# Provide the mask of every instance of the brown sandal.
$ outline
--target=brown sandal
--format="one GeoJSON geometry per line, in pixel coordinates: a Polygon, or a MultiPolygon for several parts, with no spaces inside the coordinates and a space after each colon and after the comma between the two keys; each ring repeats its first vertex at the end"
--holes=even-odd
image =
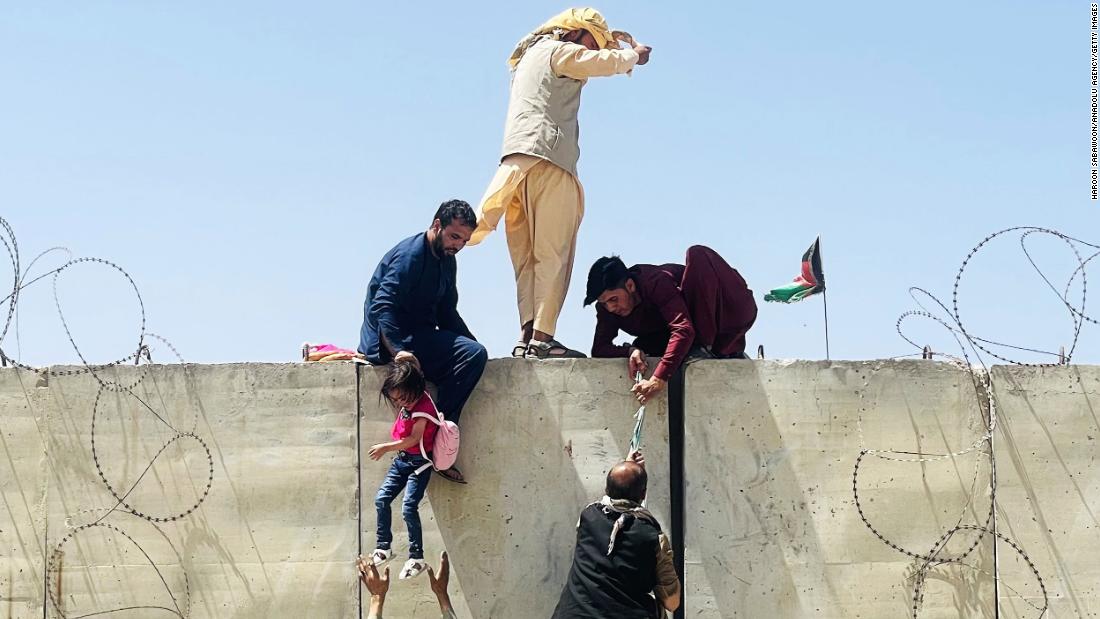
{"type": "Polygon", "coordinates": [[[512,349],[511,357],[515,358],[524,358],[526,354],[528,347],[528,343],[521,340],[520,339],[512,349]]]}
{"type": "Polygon", "coordinates": [[[468,483],[455,465],[442,471],[436,471],[438,475],[452,482],[460,484],[466,484],[468,483]]]}
{"type": "Polygon", "coordinates": [[[586,358],[585,354],[575,350],[570,349],[555,339],[548,340],[550,341],[543,342],[532,340],[528,346],[525,358],[546,359],[586,358]]]}

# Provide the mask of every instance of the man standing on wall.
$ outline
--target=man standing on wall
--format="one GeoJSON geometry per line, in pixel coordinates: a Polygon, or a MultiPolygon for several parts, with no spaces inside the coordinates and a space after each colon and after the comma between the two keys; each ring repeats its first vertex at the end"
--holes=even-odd
{"type": "Polygon", "coordinates": [[[576,176],[579,156],[579,135],[578,116],[581,90],[588,78],[628,73],[634,66],[647,64],[651,48],[640,44],[620,51],[617,37],[631,39],[624,33],[612,33],[600,13],[592,8],[573,8],[559,14],[520,41],[508,62],[513,71],[501,163],[483,198],[479,210],[478,226],[469,243],[478,244],[505,216],[508,244],[516,279],[521,335],[511,354],[515,357],[553,358],[585,356],[555,340],[556,323],[566,295],[574,259],[576,237],[584,210],[583,189],[576,176]]]}
{"type": "Polygon", "coordinates": [[[627,357],[630,376],[648,371],[647,354],[662,355],[651,378],[636,385],[633,390],[643,403],[661,391],[688,354],[705,358],[745,358],[745,335],[756,320],[757,308],[753,294],[740,274],[712,249],[698,244],[687,249],[684,264],[647,265],[639,264],[629,268],[617,256],[603,257],[596,261],[589,272],[585,306],[597,301],[597,321],[592,350],[593,357],[627,357]],[[617,345],[613,342],[621,330],[637,337],[631,345],[617,345]]]}
{"type": "Polygon", "coordinates": [[[673,612],[680,606],[681,586],[675,570],[670,542],[654,516],[641,505],[646,497],[647,477],[641,452],[635,452],[630,459],[614,466],[606,477],[606,496],[582,510],[578,523],[575,551],[569,577],[551,619],[585,619],[611,617],[618,619],[652,619],[663,615],[658,606],[673,612]]]}
{"type": "MultiPolygon", "coordinates": [[[[457,423],[463,407],[480,378],[487,362],[487,351],[474,337],[457,311],[456,264],[455,255],[467,244],[476,224],[474,212],[467,202],[451,199],[439,207],[428,230],[401,241],[383,257],[376,269],[368,287],[359,350],[373,364],[380,365],[395,361],[409,361],[421,367],[425,377],[438,386],[437,406],[447,419],[457,423]]],[[[455,466],[438,473],[445,478],[460,483],[466,482],[455,466]]]]}

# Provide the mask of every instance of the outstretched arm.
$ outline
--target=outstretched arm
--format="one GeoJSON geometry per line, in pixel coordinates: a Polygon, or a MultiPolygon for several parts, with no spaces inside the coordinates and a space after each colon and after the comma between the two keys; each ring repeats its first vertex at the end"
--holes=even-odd
{"type": "Polygon", "coordinates": [[[579,80],[627,73],[633,69],[640,59],[639,53],[632,49],[620,50],[591,50],[582,45],[574,43],[565,43],[556,50],[551,59],[551,64],[555,73],[561,76],[579,80]]]}
{"type": "Polygon", "coordinates": [[[695,338],[695,329],[690,317],[685,298],[680,290],[670,278],[659,278],[648,295],[669,327],[670,337],[666,349],[651,378],[643,381],[633,387],[632,391],[643,404],[662,390],[667,382],[678,369],[689,351],[695,338]]]}
{"type": "Polygon", "coordinates": [[[438,576],[429,564],[428,568],[429,580],[431,589],[436,595],[442,615],[442,619],[454,619],[455,615],[453,610],[451,601],[447,590],[449,581],[449,557],[445,551],[441,553],[440,562],[440,568],[438,576]]]}
{"type": "Polygon", "coordinates": [[[425,419],[421,418],[416,420],[410,435],[402,439],[374,445],[369,448],[368,455],[372,460],[379,460],[385,453],[395,451],[401,451],[419,445],[427,423],[425,419]]]}
{"type": "Polygon", "coordinates": [[[686,301],[681,291],[670,278],[662,278],[657,281],[651,294],[652,301],[656,305],[670,332],[670,339],[661,360],[654,371],[654,376],[664,381],[669,380],[674,372],[678,369],[689,351],[695,338],[695,329],[690,317],[686,301]]]}
{"type": "Polygon", "coordinates": [[[389,568],[385,569],[384,574],[380,576],[375,567],[369,560],[364,557],[360,556],[357,561],[361,581],[367,587],[371,597],[368,619],[381,619],[386,595],[389,587],[389,568]]]}
{"type": "Polygon", "coordinates": [[[379,285],[367,310],[376,319],[382,338],[382,343],[389,351],[392,356],[403,350],[407,333],[398,320],[399,301],[407,295],[412,284],[409,269],[411,257],[398,253],[393,256],[382,275],[379,285]]]}

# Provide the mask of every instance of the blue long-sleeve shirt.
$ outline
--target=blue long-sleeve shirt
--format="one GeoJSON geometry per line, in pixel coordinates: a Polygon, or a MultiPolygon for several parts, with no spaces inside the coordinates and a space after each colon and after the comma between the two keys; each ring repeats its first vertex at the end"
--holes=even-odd
{"type": "Polygon", "coordinates": [[[364,315],[359,350],[373,363],[386,363],[398,352],[405,350],[413,352],[412,335],[419,330],[437,328],[454,332],[475,340],[457,310],[458,295],[456,285],[457,264],[454,256],[436,257],[429,247],[425,233],[419,233],[400,242],[383,257],[372,276],[364,305],[364,315]]]}

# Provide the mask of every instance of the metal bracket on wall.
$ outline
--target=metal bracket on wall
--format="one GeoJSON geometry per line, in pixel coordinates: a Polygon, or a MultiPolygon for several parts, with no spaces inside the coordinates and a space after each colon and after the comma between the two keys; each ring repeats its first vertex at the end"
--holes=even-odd
{"type": "Polygon", "coordinates": [[[685,428],[685,368],[682,364],[668,383],[668,420],[669,442],[671,532],[675,568],[681,583],[681,604],[673,615],[674,619],[685,619],[686,593],[684,566],[685,562],[684,552],[685,544],[684,536],[685,522],[684,456],[685,428]]]}

